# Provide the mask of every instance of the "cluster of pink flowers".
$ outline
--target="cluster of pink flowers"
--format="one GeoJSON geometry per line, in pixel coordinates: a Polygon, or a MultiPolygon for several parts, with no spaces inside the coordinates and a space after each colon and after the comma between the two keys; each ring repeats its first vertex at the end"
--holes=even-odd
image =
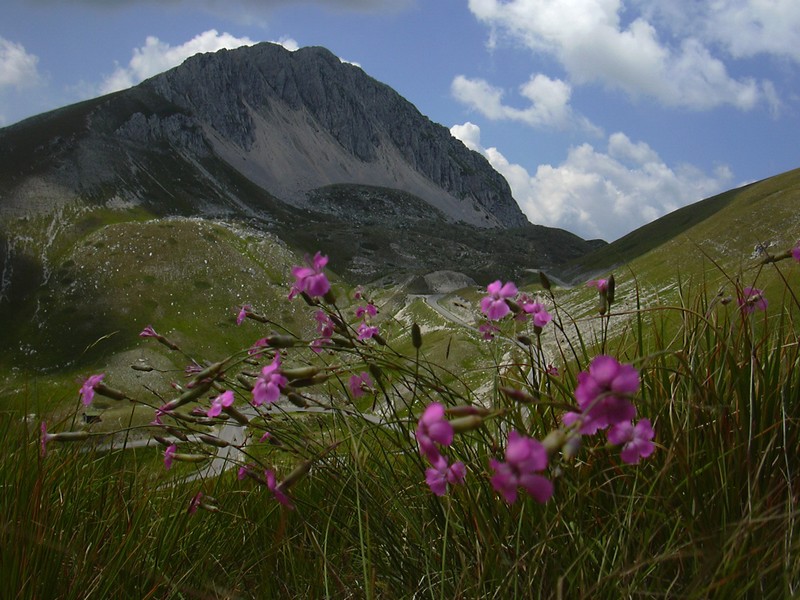
{"type": "Polygon", "coordinates": [[[448,484],[454,485],[463,483],[466,476],[466,468],[463,462],[458,461],[450,465],[448,460],[440,451],[438,445],[449,447],[452,443],[454,435],[453,427],[445,418],[445,409],[441,403],[435,402],[428,405],[419,420],[415,435],[422,455],[428,459],[432,466],[426,470],[426,481],[432,492],[438,496],[443,496],[446,492],[448,484]]]}
{"type": "Polygon", "coordinates": [[[378,327],[370,324],[371,319],[377,315],[377,308],[369,301],[365,306],[358,306],[355,310],[355,317],[363,320],[357,327],[357,339],[360,341],[364,341],[370,339],[379,334],[379,330],[378,327]]]}
{"type": "Polygon", "coordinates": [[[581,435],[591,435],[601,430],[607,430],[608,442],[617,445],[623,444],[622,460],[628,463],[638,463],[640,458],[649,456],[654,450],[653,438],[654,432],[648,420],[644,419],[634,426],[631,421],[636,417],[636,409],[631,400],[632,396],[638,392],[641,384],[639,372],[632,366],[620,363],[611,356],[602,355],[597,357],[590,363],[589,370],[579,373],[575,394],[580,412],[569,412],[563,416],[563,424],[574,429],[581,435]]]}
{"type": "MultiPolygon", "coordinates": [[[[490,321],[499,321],[514,311],[515,318],[521,321],[531,320],[537,333],[548,323],[553,319],[543,304],[533,299],[526,294],[519,294],[516,285],[510,281],[504,284],[501,280],[496,280],[487,286],[488,295],[481,299],[480,306],[481,310],[490,321]]],[[[490,323],[483,325],[479,328],[485,340],[492,339],[497,328],[490,323]]]]}
{"type": "Polygon", "coordinates": [[[316,323],[316,330],[319,336],[311,342],[311,348],[314,352],[318,353],[322,351],[323,346],[328,345],[332,343],[331,338],[335,330],[334,323],[330,317],[325,311],[320,309],[316,311],[314,316],[316,323]]]}
{"type": "Polygon", "coordinates": [[[490,458],[490,466],[495,471],[490,480],[492,485],[503,497],[510,504],[516,501],[518,488],[521,487],[537,501],[541,503],[547,502],[551,497],[554,491],[552,482],[538,473],[548,467],[548,452],[538,440],[522,435],[515,431],[511,431],[508,438],[508,442],[505,453],[505,463],[490,458]]]}

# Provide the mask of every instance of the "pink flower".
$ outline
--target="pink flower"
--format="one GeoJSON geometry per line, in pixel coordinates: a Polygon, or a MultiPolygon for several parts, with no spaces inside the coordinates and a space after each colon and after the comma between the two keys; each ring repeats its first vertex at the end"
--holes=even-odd
{"type": "Polygon", "coordinates": [[[276,482],[276,478],[274,472],[271,470],[265,470],[265,474],[268,488],[273,494],[278,502],[290,509],[293,509],[293,505],[287,496],[276,482]]]}
{"type": "Polygon", "coordinates": [[[188,508],[188,514],[192,514],[196,513],[202,502],[203,494],[201,491],[198,491],[192,499],[188,508]]]}
{"type": "Polygon", "coordinates": [[[104,377],[104,374],[96,374],[87,378],[84,382],[80,390],[80,395],[81,395],[83,404],[87,406],[92,402],[95,392],[95,388],[101,383],[104,377]]]}
{"type": "Polygon", "coordinates": [[[743,314],[750,314],[757,310],[764,311],[767,309],[768,303],[763,294],[763,290],[751,287],[746,287],[742,290],[742,294],[738,299],[738,304],[743,314]]]}
{"type": "Polygon", "coordinates": [[[453,440],[454,432],[452,425],[444,418],[445,411],[444,407],[441,403],[435,402],[428,405],[419,420],[415,435],[420,448],[421,453],[428,458],[431,463],[435,464],[440,454],[435,444],[437,443],[449,447],[453,440]]]}
{"type": "Polygon", "coordinates": [[[439,455],[433,463],[432,467],[426,469],[426,483],[434,494],[438,496],[443,496],[446,492],[448,483],[452,485],[461,484],[465,481],[466,469],[464,463],[459,461],[449,465],[447,459],[443,456],[439,455]]]}
{"type": "Polygon", "coordinates": [[[482,335],[482,339],[486,341],[490,341],[494,338],[496,333],[500,331],[500,329],[492,323],[486,322],[479,325],[478,330],[482,335]]]}
{"type": "Polygon", "coordinates": [[[793,249],[792,247],[791,254],[795,261],[800,262],[800,240],[799,240],[793,249]]]}
{"type": "Polygon", "coordinates": [[[269,344],[268,338],[264,337],[266,338],[261,338],[254,342],[250,349],[248,351],[248,355],[258,358],[263,354],[261,349],[267,347],[269,344]]]}
{"type": "Polygon", "coordinates": [[[355,311],[355,316],[358,318],[373,317],[377,315],[377,310],[374,304],[369,303],[365,306],[358,306],[355,311]]]}
{"type": "Polygon", "coordinates": [[[245,319],[247,318],[248,312],[251,308],[251,305],[243,305],[240,309],[237,316],[236,321],[237,326],[240,326],[245,319]]]}
{"type": "Polygon", "coordinates": [[[560,375],[559,369],[555,366],[551,364],[548,364],[546,371],[548,375],[555,377],[561,376],[560,375]]]}
{"type": "Polygon", "coordinates": [[[517,288],[513,282],[508,282],[504,284],[499,280],[497,280],[487,286],[487,293],[490,294],[482,299],[480,304],[482,312],[491,320],[499,320],[510,313],[510,309],[505,300],[514,297],[517,293],[517,288]]]}
{"type": "Polygon", "coordinates": [[[276,354],[271,363],[263,368],[261,374],[257,380],[253,389],[253,397],[252,404],[255,406],[260,406],[265,403],[271,404],[277,401],[280,395],[282,389],[288,382],[287,378],[280,374],[280,355],[276,354]]]}
{"type": "Polygon", "coordinates": [[[174,444],[172,444],[166,448],[164,454],[164,465],[167,470],[171,469],[173,462],[173,458],[177,450],[177,446],[174,444]]]}
{"type": "Polygon", "coordinates": [[[629,397],[636,393],[640,386],[639,373],[633,366],[619,363],[616,359],[610,356],[601,355],[596,357],[590,364],[588,372],[578,373],[578,384],[575,390],[575,396],[582,413],[569,413],[563,416],[564,425],[570,426],[581,418],[580,434],[590,435],[601,429],[626,421],[630,421],[636,416],[636,410],[629,397]]]}
{"type": "Polygon", "coordinates": [[[373,337],[380,332],[377,326],[370,326],[363,322],[358,325],[357,331],[357,338],[360,342],[373,337]]]}
{"type": "Polygon", "coordinates": [[[316,321],[316,329],[319,335],[323,338],[330,338],[334,332],[334,323],[328,314],[323,310],[319,310],[315,312],[314,317],[316,321]]]}
{"type": "Polygon", "coordinates": [[[296,266],[292,268],[292,273],[296,281],[289,295],[290,299],[303,291],[312,297],[320,297],[325,295],[329,291],[331,286],[323,271],[328,261],[328,257],[324,256],[318,251],[310,261],[306,256],[307,266],[296,266]]]}
{"type": "Polygon", "coordinates": [[[211,417],[216,417],[220,415],[223,409],[231,406],[234,401],[234,395],[233,391],[227,390],[212,400],[212,405],[206,413],[206,416],[211,417]]]}
{"type": "Polygon", "coordinates": [[[263,442],[271,440],[273,436],[270,432],[267,431],[260,437],[259,442],[263,442]]]}
{"type": "Polygon", "coordinates": [[[495,472],[490,480],[492,485],[503,497],[510,504],[516,501],[518,488],[522,486],[537,502],[544,503],[550,499],[553,493],[553,484],[545,477],[535,473],[546,469],[548,462],[547,451],[541,443],[534,439],[523,436],[513,430],[509,435],[509,439],[505,454],[506,462],[500,462],[494,459],[490,459],[490,465],[495,472]]]}
{"type": "Polygon", "coordinates": [[[551,321],[552,317],[541,303],[534,301],[526,295],[523,295],[518,302],[523,312],[520,316],[524,321],[526,315],[533,315],[532,319],[535,327],[541,328],[551,321]]]}
{"type": "Polygon", "coordinates": [[[608,290],[608,279],[598,279],[587,282],[587,287],[596,287],[600,294],[606,293],[608,290]]]}
{"type": "Polygon", "coordinates": [[[151,325],[147,325],[139,335],[141,337],[159,337],[159,334],[155,331],[151,325]]]}
{"type": "Polygon", "coordinates": [[[363,372],[359,375],[352,375],[348,383],[352,396],[356,398],[363,396],[368,389],[371,393],[374,384],[370,376],[367,372],[363,372]]]}
{"type": "Polygon", "coordinates": [[[654,431],[650,423],[649,419],[642,419],[635,426],[630,422],[624,422],[616,424],[608,430],[607,438],[610,443],[616,445],[623,445],[621,453],[621,457],[624,462],[630,464],[637,464],[641,458],[645,458],[651,455],[655,448],[655,444],[651,441],[654,436],[654,431]]]}

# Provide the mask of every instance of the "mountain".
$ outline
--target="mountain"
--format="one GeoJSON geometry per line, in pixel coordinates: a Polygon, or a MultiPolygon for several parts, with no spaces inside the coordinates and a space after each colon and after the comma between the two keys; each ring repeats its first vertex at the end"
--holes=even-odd
{"type": "Polygon", "coordinates": [[[442,126],[432,122],[395,91],[320,47],[291,52],[270,43],[198,56],[133,88],[46,113],[0,130],[0,326],[6,334],[6,359],[15,365],[22,357],[40,366],[74,363],[96,341],[116,331],[128,333],[156,319],[201,330],[185,320],[199,297],[215,299],[203,308],[224,310],[251,297],[245,287],[258,278],[272,286],[264,297],[285,295],[285,279],[298,254],[320,250],[331,256],[330,267],[346,280],[397,282],[442,269],[459,271],[483,284],[495,278],[520,278],[529,268],[554,268],[599,246],[562,230],[529,224],[514,200],[506,182],[481,155],[466,148],[442,126]],[[266,238],[273,253],[280,249],[281,264],[269,265],[243,240],[266,238]]]}

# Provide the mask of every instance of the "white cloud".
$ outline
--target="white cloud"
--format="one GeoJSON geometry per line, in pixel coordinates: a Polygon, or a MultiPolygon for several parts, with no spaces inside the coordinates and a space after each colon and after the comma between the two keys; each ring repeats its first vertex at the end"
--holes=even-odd
{"type": "Polygon", "coordinates": [[[14,87],[18,89],[35,86],[41,82],[41,77],[38,71],[38,57],[27,52],[22,45],[0,37],[0,90],[4,87],[14,87]]]}
{"type": "Polygon", "coordinates": [[[555,57],[566,70],[573,83],[584,84],[598,82],[636,97],[644,95],[654,97],[667,106],[703,109],[729,104],[741,109],[751,109],[761,97],[761,87],[752,79],[735,79],[730,76],[724,63],[713,55],[696,37],[679,36],[677,44],[671,45],[662,41],[656,28],[640,15],[624,25],[622,17],[632,15],[621,0],[469,0],[469,7],[477,18],[491,27],[493,40],[501,32],[522,43],[533,51],[555,57]]]}
{"type": "MultiPolygon", "coordinates": [[[[134,49],[132,58],[126,67],[118,66],[112,74],[106,77],[100,88],[100,93],[104,94],[130,87],[147,78],[177,66],[189,57],[198,53],[213,52],[223,49],[231,49],[256,43],[247,37],[239,38],[227,33],[219,33],[214,29],[203,32],[180,46],[171,46],[154,36],[148,36],[144,46],[134,49]]],[[[285,38],[284,42],[278,42],[291,49],[292,43],[296,47],[298,43],[290,38],[285,38]]]]}
{"type": "Polygon", "coordinates": [[[643,142],[635,143],[620,131],[609,136],[605,153],[587,143],[570,149],[567,158],[559,165],[540,165],[533,176],[521,165],[511,163],[496,147],[485,148],[480,144],[480,128],[470,122],[452,127],[451,134],[460,139],[470,148],[482,153],[496,170],[506,178],[520,207],[532,222],[566,229],[586,238],[600,238],[614,240],[640,226],[680,207],[713,195],[731,186],[732,174],[727,167],[720,167],[712,174],[707,174],[693,166],[685,165],[672,168],[665,164],[656,151],[643,142]]]}
{"type": "Polygon", "coordinates": [[[563,81],[540,74],[536,74],[520,87],[520,94],[530,102],[528,107],[521,109],[512,107],[503,103],[503,91],[480,79],[470,79],[462,75],[455,77],[451,85],[451,91],[457,100],[493,120],[507,120],[518,121],[536,127],[553,127],[558,128],[579,127],[597,133],[598,129],[585,118],[574,113],[569,104],[572,90],[570,85],[563,81]]]}
{"type": "Polygon", "coordinates": [[[657,20],[674,32],[688,32],[712,44],[718,44],[730,55],[737,58],[750,57],[760,54],[766,54],[784,57],[800,62],[800,4],[795,0],[716,0],[712,2],[699,2],[695,0],[635,0],[652,20],[657,20]]]}

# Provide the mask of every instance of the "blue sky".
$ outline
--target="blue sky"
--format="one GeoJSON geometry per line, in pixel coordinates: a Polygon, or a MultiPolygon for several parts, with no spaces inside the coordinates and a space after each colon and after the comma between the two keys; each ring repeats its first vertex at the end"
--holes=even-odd
{"type": "Polygon", "coordinates": [[[58,107],[129,86],[178,64],[193,53],[263,41],[279,42],[290,48],[322,45],[398,91],[426,115],[445,126],[468,146],[482,153],[509,182],[516,200],[532,222],[564,228],[587,238],[601,237],[610,241],[667,212],[722,191],[800,166],[800,1],[791,0],[307,0],[0,0],[0,126],[58,107]]]}

